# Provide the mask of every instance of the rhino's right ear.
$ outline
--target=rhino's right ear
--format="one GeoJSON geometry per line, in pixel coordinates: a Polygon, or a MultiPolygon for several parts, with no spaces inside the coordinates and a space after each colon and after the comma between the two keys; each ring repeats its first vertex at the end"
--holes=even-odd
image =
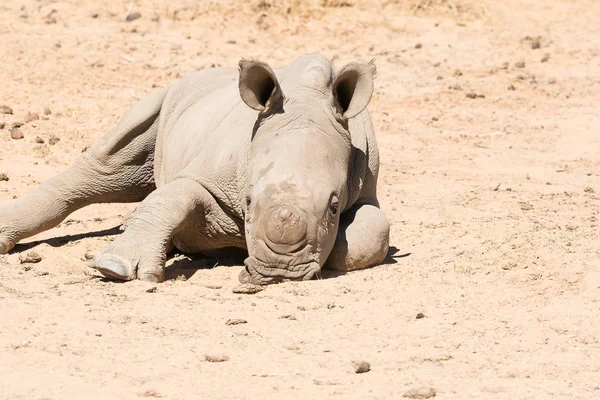
{"type": "Polygon", "coordinates": [[[258,61],[251,61],[242,59],[239,63],[239,89],[242,100],[251,108],[264,114],[274,111],[282,105],[283,101],[283,94],[274,72],[268,64],[258,61]]]}
{"type": "Polygon", "coordinates": [[[373,81],[376,72],[376,68],[373,61],[368,64],[351,63],[343,67],[338,73],[332,86],[335,105],[338,112],[346,119],[351,118],[357,115],[367,107],[372,95],[374,86],[373,81]]]}

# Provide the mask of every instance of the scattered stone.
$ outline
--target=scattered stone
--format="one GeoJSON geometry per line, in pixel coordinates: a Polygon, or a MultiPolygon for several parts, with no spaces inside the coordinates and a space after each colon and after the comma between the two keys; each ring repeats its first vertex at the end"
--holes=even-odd
{"type": "Polygon", "coordinates": [[[425,387],[418,387],[420,388],[415,388],[409,390],[403,394],[403,397],[414,399],[428,399],[436,396],[436,392],[434,389],[425,387]]]}
{"type": "Polygon", "coordinates": [[[284,315],[283,315],[279,317],[280,319],[297,320],[297,319],[294,315],[288,314],[284,315]]]}
{"type": "Polygon", "coordinates": [[[524,61],[520,61],[516,63],[515,62],[515,67],[518,68],[525,68],[525,63],[524,61]]]}
{"type": "Polygon", "coordinates": [[[35,142],[39,144],[43,144],[44,142],[44,141],[40,136],[36,136],[35,141],[35,142]]]}
{"type": "Polygon", "coordinates": [[[51,115],[52,113],[52,112],[49,108],[45,108],[44,111],[44,115],[51,115]]]}
{"type": "Polygon", "coordinates": [[[219,355],[215,356],[211,355],[205,355],[205,361],[213,363],[224,362],[229,360],[229,357],[224,355],[219,355]]]}
{"type": "Polygon", "coordinates": [[[475,99],[476,98],[485,98],[485,95],[481,94],[477,94],[472,92],[468,93],[466,95],[467,98],[475,99]]]}
{"type": "Polygon", "coordinates": [[[126,20],[127,22],[131,22],[140,18],[141,18],[141,13],[137,12],[134,12],[127,15],[126,20]]]}
{"type": "Polygon", "coordinates": [[[5,173],[0,173],[0,181],[9,181],[9,178],[7,174],[5,173]]]}
{"type": "Polygon", "coordinates": [[[24,123],[28,123],[33,121],[41,119],[37,113],[28,113],[28,115],[24,117],[24,123]]]}
{"type": "Polygon", "coordinates": [[[555,78],[551,78],[548,80],[548,84],[552,84],[550,85],[556,84],[556,80],[555,78]]]}
{"type": "Polygon", "coordinates": [[[353,361],[353,366],[356,374],[358,374],[369,372],[371,367],[369,362],[364,361],[353,361]]]}
{"type": "Polygon", "coordinates": [[[535,49],[539,49],[541,46],[541,44],[539,40],[535,39],[531,42],[531,48],[535,50],[535,49]]]}
{"type": "Polygon", "coordinates": [[[231,291],[235,294],[255,294],[264,290],[265,288],[264,286],[248,284],[240,284],[235,287],[231,291]]]}
{"type": "Polygon", "coordinates": [[[516,88],[515,86],[511,84],[508,88],[508,90],[513,91],[517,90],[516,89],[516,88]]]}
{"type": "Polygon", "coordinates": [[[175,281],[187,281],[187,277],[183,274],[178,275],[175,279],[175,281]]]}
{"type": "Polygon", "coordinates": [[[16,140],[25,138],[22,132],[19,128],[13,128],[10,130],[11,138],[16,140]]]}
{"type": "Polygon", "coordinates": [[[224,323],[229,326],[234,325],[246,324],[247,322],[247,320],[241,319],[229,319],[224,323]]]}
{"type": "Polygon", "coordinates": [[[432,121],[439,121],[438,117],[434,116],[432,117],[432,121]]]}
{"type": "Polygon", "coordinates": [[[527,202],[520,202],[520,208],[525,211],[533,210],[534,206],[527,202]]]}
{"type": "Polygon", "coordinates": [[[519,74],[518,76],[517,74],[517,79],[520,80],[525,80],[526,78],[527,77],[521,74],[519,74]]]}
{"type": "Polygon", "coordinates": [[[584,190],[584,192],[589,193],[595,193],[594,189],[590,187],[586,187],[584,190]]]}
{"type": "Polygon", "coordinates": [[[0,129],[4,129],[6,125],[6,123],[2,121],[0,121],[0,129]]]}
{"type": "Polygon", "coordinates": [[[237,43],[236,40],[229,40],[225,43],[233,45],[237,43]]]}
{"type": "Polygon", "coordinates": [[[19,259],[19,260],[21,264],[30,263],[38,263],[42,260],[42,256],[38,254],[38,253],[34,251],[31,251],[25,254],[20,254],[19,259]]]}
{"type": "Polygon", "coordinates": [[[461,70],[457,69],[455,70],[453,75],[456,76],[462,76],[463,74],[461,70]]]}
{"type": "Polygon", "coordinates": [[[420,312],[416,315],[416,319],[421,319],[425,318],[425,314],[421,312],[420,312]]]}
{"type": "Polygon", "coordinates": [[[54,135],[51,135],[48,142],[50,145],[54,145],[58,143],[60,140],[60,138],[54,135]]]}
{"type": "Polygon", "coordinates": [[[457,91],[463,90],[461,86],[457,84],[455,84],[450,86],[449,85],[449,89],[454,90],[459,90],[457,91]]]}
{"type": "Polygon", "coordinates": [[[99,13],[95,12],[97,13],[92,13],[90,16],[91,18],[96,19],[99,17],[99,13]]]}
{"type": "Polygon", "coordinates": [[[157,291],[157,287],[155,286],[152,287],[146,290],[147,293],[156,293],[157,291]]]}
{"type": "Polygon", "coordinates": [[[205,287],[209,289],[221,289],[222,287],[222,285],[210,284],[206,284],[205,287]]]}
{"type": "Polygon", "coordinates": [[[501,68],[506,70],[506,68],[507,70],[509,66],[509,62],[505,62],[503,63],[501,68]]]}
{"type": "Polygon", "coordinates": [[[16,121],[11,124],[11,128],[19,128],[23,126],[25,124],[21,121],[16,121]]]}
{"type": "Polygon", "coordinates": [[[0,114],[13,114],[13,109],[11,107],[4,105],[0,105],[0,114]]]}
{"type": "Polygon", "coordinates": [[[95,256],[94,255],[91,251],[87,250],[84,254],[84,260],[88,261],[94,259],[95,256]]]}
{"type": "Polygon", "coordinates": [[[548,60],[549,62],[550,56],[549,54],[545,54],[541,59],[540,61],[543,63],[547,62],[548,60]]]}
{"type": "Polygon", "coordinates": [[[28,271],[32,270],[32,266],[28,265],[27,265],[23,267],[23,271],[27,272],[28,271]]]}
{"type": "Polygon", "coordinates": [[[422,48],[422,44],[420,43],[418,43],[415,45],[415,49],[420,49],[422,48]]]}
{"type": "Polygon", "coordinates": [[[509,262],[502,266],[503,271],[504,270],[511,270],[516,268],[517,266],[518,265],[514,262],[509,262]]]}
{"type": "Polygon", "coordinates": [[[438,75],[436,78],[436,80],[443,80],[444,78],[443,77],[438,75]]]}
{"type": "Polygon", "coordinates": [[[437,68],[438,67],[442,64],[439,62],[435,62],[437,63],[433,64],[433,67],[437,68]]]}

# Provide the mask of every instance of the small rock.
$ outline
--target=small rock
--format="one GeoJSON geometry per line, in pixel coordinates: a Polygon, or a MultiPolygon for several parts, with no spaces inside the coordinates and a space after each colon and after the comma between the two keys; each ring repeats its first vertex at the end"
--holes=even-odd
{"type": "Polygon", "coordinates": [[[224,323],[229,326],[234,325],[246,324],[247,322],[247,320],[241,319],[229,319],[224,323]]]}
{"type": "Polygon", "coordinates": [[[369,363],[365,361],[353,361],[353,365],[354,369],[357,374],[365,373],[369,371],[370,371],[370,363],[369,363]]]}
{"type": "Polygon", "coordinates": [[[432,117],[432,121],[439,121],[438,117],[434,116],[432,117]]]}
{"type": "Polygon", "coordinates": [[[7,174],[5,173],[0,173],[0,181],[9,181],[9,178],[7,174]]]}
{"type": "Polygon", "coordinates": [[[88,250],[88,251],[85,252],[83,257],[85,258],[83,259],[88,261],[94,259],[94,254],[88,250]]]}
{"type": "Polygon", "coordinates": [[[436,392],[434,389],[425,387],[418,387],[420,388],[415,388],[409,390],[403,394],[403,397],[414,399],[426,399],[431,398],[436,396],[436,392]]]}
{"type": "Polygon", "coordinates": [[[518,68],[525,68],[525,63],[524,61],[520,61],[516,63],[515,62],[515,67],[518,68]]]}
{"type": "Polygon", "coordinates": [[[550,56],[549,54],[545,54],[541,59],[540,61],[543,63],[547,62],[548,60],[549,62],[550,56]]]}
{"type": "Polygon", "coordinates": [[[534,207],[530,203],[524,202],[520,202],[520,208],[525,211],[528,211],[533,209],[534,207]]]}
{"type": "Polygon", "coordinates": [[[19,128],[25,124],[21,121],[16,121],[11,124],[11,128],[19,128]]]}
{"type": "Polygon", "coordinates": [[[462,90],[462,87],[459,85],[457,84],[456,84],[449,86],[449,89],[461,91],[459,90],[462,90]]]}
{"type": "Polygon", "coordinates": [[[6,125],[6,123],[2,121],[0,121],[0,129],[4,129],[6,125]]]}
{"type": "Polygon", "coordinates": [[[501,68],[506,70],[506,68],[507,70],[509,66],[509,62],[505,62],[503,63],[501,68]]]}
{"type": "Polygon", "coordinates": [[[516,88],[515,86],[511,84],[508,88],[508,90],[513,91],[517,90],[516,89],[516,88]]]}
{"type": "Polygon", "coordinates": [[[10,130],[11,138],[16,140],[25,138],[24,137],[24,136],[20,129],[18,128],[13,128],[10,130]]]}
{"type": "Polygon", "coordinates": [[[215,363],[228,361],[229,359],[229,357],[224,355],[219,355],[215,356],[209,355],[205,355],[205,361],[215,363]]]}
{"type": "Polygon", "coordinates": [[[436,80],[443,80],[444,78],[443,77],[438,75],[436,78],[436,80]]]}
{"type": "Polygon", "coordinates": [[[517,266],[518,265],[514,262],[509,262],[502,266],[503,271],[504,270],[511,270],[516,268],[517,266]]]}
{"type": "Polygon", "coordinates": [[[433,63],[433,67],[437,67],[436,68],[440,66],[441,64],[442,63],[438,62],[434,64],[433,63]]]}
{"type": "Polygon", "coordinates": [[[33,121],[41,119],[37,113],[28,113],[28,115],[24,117],[24,123],[28,123],[33,121]]]}
{"type": "Polygon", "coordinates": [[[556,84],[556,80],[555,78],[551,78],[548,80],[548,84],[552,84],[550,85],[556,84]]]}
{"type": "Polygon", "coordinates": [[[221,289],[222,287],[222,285],[212,284],[208,284],[204,285],[206,288],[211,289],[221,289]]]}
{"type": "Polygon", "coordinates": [[[133,13],[128,14],[126,18],[126,21],[129,22],[136,20],[140,18],[141,18],[141,13],[137,12],[133,12],[133,13]]]}
{"type": "Polygon", "coordinates": [[[594,189],[590,187],[586,187],[584,190],[584,192],[589,193],[595,193],[594,189]]]}
{"type": "Polygon", "coordinates": [[[49,108],[45,108],[44,111],[44,115],[51,115],[52,113],[52,112],[49,108]]]}
{"type": "Polygon", "coordinates": [[[418,43],[415,45],[415,49],[420,49],[422,48],[422,44],[420,43],[418,43]]]}
{"type": "Polygon", "coordinates": [[[178,275],[175,279],[175,281],[187,281],[187,277],[183,274],[178,275]]]}
{"type": "Polygon", "coordinates": [[[40,136],[36,136],[35,141],[35,142],[39,144],[43,144],[44,142],[44,141],[40,136]]]}
{"type": "Polygon", "coordinates": [[[21,264],[28,263],[38,263],[42,260],[42,256],[38,254],[38,253],[34,251],[31,251],[25,254],[20,254],[19,259],[19,260],[21,264]]]}
{"type": "Polygon", "coordinates": [[[229,44],[233,45],[237,43],[235,40],[229,40],[228,39],[227,44],[229,44]]]}
{"type": "Polygon", "coordinates": [[[455,70],[453,75],[456,76],[462,76],[463,74],[461,70],[457,69],[455,70]]]}
{"type": "Polygon", "coordinates": [[[147,293],[156,293],[157,291],[157,287],[155,286],[152,287],[146,290],[147,293]]]}
{"type": "Polygon", "coordinates": [[[48,142],[50,145],[54,145],[60,141],[60,138],[54,135],[51,135],[48,142]]]}
{"type": "Polygon", "coordinates": [[[255,294],[264,290],[265,288],[264,286],[248,284],[240,284],[235,287],[231,291],[235,294],[255,294]]]}
{"type": "Polygon", "coordinates": [[[421,319],[425,318],[425,314],[421,312],[420,312],[416,315],[416,319],[421,319]]]}
{"type": "Polygon", "coordinates": [[[0,114],[13,114],[13,109],[11,107],[4,105],[0,105],[0,114]]]}
{"type": "Polygon", "coordinates": [[[535,50],[535,49],[539,49],[541,46],[541,44],[539,40],[535,39],[531,42],[531,48],[535,50]]]}
{"type": "Polygon", "coordinates": [[[294,315],[288,314],[287,315],[283,315],[280,317],[279,317],[280,319],[297,320],[297,319],[294,315]]]}

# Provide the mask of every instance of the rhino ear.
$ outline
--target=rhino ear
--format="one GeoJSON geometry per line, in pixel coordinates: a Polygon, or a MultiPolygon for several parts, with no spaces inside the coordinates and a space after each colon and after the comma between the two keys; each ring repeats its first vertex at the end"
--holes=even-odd
{"type": "Polygon", "coordinates": [[[277,79],[272,69],[268,64],[258,61],[251,61],[242,59],[239,63],[239,89],[242,100],[251,108],[264,114],[272,111],[278,108],[283,103],[283,94],[277,79]]]}
{"type": "Polygon", "coordinates": [[[373,81],[375,74],[376,68],[372,61],[368,64],[350,63],[345,66],[338,72],[336,77],[332,86],[335,105],[337,110],[344,118],[348,119],[354,117],[366,108],[369,102],[373,92],[373,81]]]}

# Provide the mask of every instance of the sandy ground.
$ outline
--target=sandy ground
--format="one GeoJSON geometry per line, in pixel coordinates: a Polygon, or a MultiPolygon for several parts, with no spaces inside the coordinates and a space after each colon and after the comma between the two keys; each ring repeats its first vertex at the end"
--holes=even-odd
{"type": "Polygon", "coordinates": [[[393,225],[391,241],[396,250],[385,265],[323,280],[275,285],[255,295],[232,294],[240,268],[239,261],[177,257],[164,284],[108,282],[86,267],[83,257],[114,239],[123,217],[134,205],[101,205],[79,210],[57,228],[27,240],[0,260],[0,399],[271,398],[397,398],[417,387],[432,388],[440,399],[600,398],[600,111],[600,6],[596,0],[510,1],[328,1],[174,2],[64,1],[0,2],[0,104],[13,107],[14,115],[0,115],[0,171],[10,178],[0,182],[0,203],[8,203],[69,166],[82,149],[108,131],[131,105],[150,91],[190,72],[213,65],[234,66],[241,57],[257,57],[278,67],[307,52],[323,52],[339,66],[346,61],[377,59],[376,92],[370,106],[382,154],[380,200],[393,225]],[[20,127],[25,139],[13,140],[8,130],[13,122],[23,121],[29,111],[41,117],[20,127]],[[44,257],[39,264],[19,264],[18,254],[33,250],[44,257]],[[352,361],[369,361],[371,371],[356,375],[352,361]],[[128,23],[125,16],[136,11],[142,17],[128,23]],[[245,319],[247,324],[227,325],[228,319],[245,319]]]}

